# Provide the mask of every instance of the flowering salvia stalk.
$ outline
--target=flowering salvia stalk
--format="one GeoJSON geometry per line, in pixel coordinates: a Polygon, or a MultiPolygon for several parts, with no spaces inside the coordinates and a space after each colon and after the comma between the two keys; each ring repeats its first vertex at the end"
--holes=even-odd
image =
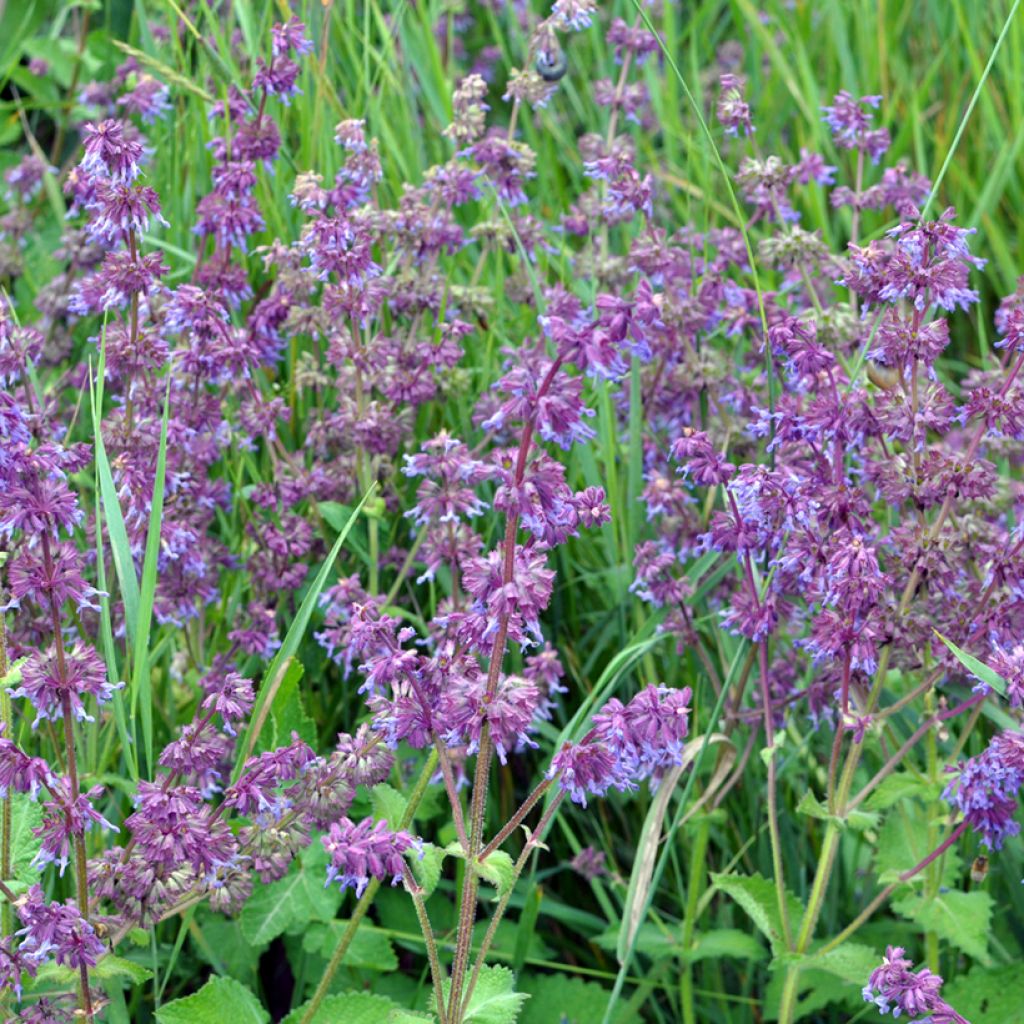
{"type": "Polygon", "coordinates": [[[750,79],[765,74],[727,43],[698,91],[672,53],[678,5],[456,5],[439,19],[366,5],[360,59],[423,46],[451,94],[422,79],[415,130],[381,117],[373,81],[339,95],[330,80],[334,5],[277,20],[242,17],[229,38],[205,5],[183,5],[168,24],[147,21],[107,78],[84,84],[88,21],[76,21],[77,59],[49,161],[25,110],[26,151],[7,166],[0,271],[0,1007],[11,1022],[150,1019],[431,1020],[439,1024],[618,1018],[649,1005],[651,1020],[718,1020],[708,986],[756,995],[757,1017],[790,1022],[864,1001],[909,1020],[966,1021],[951,1005],[990,965],[989,929],[996,927],[984,857],[1019,853],[1018,798],[1024,783],[1024,573],[1016,480],[1024,431],[1024,286],[1002,300],[980,356],[958,339],[981,302],[979,241],[951,207],[931,215],[933,184],[891,153],[886,96],[839,91],[793,147],[768,136],[750,79]],[[687,221],[676,188],[696,188],[658,156],[679,142],[657,135],[669,84],[688,95],[731,200],[687,221]],[[616,987],[555,975],[548,931],[567,962],[600,979],[617,952],[616,987]],[[25,257],[38,225],[54,236],[45,284],[25,257]],[[834,211],[835,232],[804,227],[814,211],[834,211]],[[435,32],[412,41],[405,16],[435,32]],[[985,848],[966,878],[960,856],[985,848]],[[583,107],[596,131],[575,130],[583,107]]]}

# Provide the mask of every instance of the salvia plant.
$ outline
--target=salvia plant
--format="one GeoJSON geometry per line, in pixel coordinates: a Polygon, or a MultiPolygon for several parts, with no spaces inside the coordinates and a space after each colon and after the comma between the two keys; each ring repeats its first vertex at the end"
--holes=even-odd
{"type": "Polygon", "coordinates": [[[535,1022],[842,1020],[885,1014],[941,1024],[1019,1021],[1024,989],[1019,799],[1024,780],[1024,535],[1019,524],[1024,413],[1024,286],[991,212],[1010,180],[1024,112],[987,92],[1022,39],[1015,1],[974,36],[942,130],[884,62],[855,70],[849,35],[869,51],[915,16],[872,10],[870,33],[842,5],[654,2],[195,3],[11,4],[3,15],[4,195],[0,232],[0,1000],[4,1021],[524,1024],[535,1022]],[[968,186],[971,137],[1016,147],[968,186]],[[834,69],[810,60],[817,34],[838,39],[834,69]]]}

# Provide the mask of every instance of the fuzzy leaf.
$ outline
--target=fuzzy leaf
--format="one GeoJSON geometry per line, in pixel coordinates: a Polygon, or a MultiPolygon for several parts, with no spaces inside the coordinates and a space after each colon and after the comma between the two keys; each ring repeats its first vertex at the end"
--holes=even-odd
{"type": "MultiPolygon", "coordinates": [[[[345,967],[387,972],[397,970],[398,960],[391,942],[386,933],[377,929],[364,921],[358,927],[344,958],[345,967]]],[[[326,959],[330,958],[349,924],[348,920],[333,920],[326,923],[313,923],[303,933],[303,948],[310,953],[317,953],[326,959]]]]}
{"type": "MultiPolygon", "coordinates": [[[[774,952],[780,952],[784,946],[784,938],[775,885],[759,874],[751,876],[712,874],[711,878],[715,887],[730,896],[751,918],[760,931],[768,938],[774,952]]],[[[791,929],[803,914],[803,906],[796,896],[786,892],[786,903],[791,929]]]]}
{"type": "Polygon", "coordinates": [[[248,943],[255,945],[265,943],[297,925],[304,927],[312,920],[329,921],[333,918],[341,900],[341,892],[334,886],[324,887],[326,855],[320,843],[314,843],[303,851],[299,862],[294,865],[287,876],[268,885],[257,887],[243,909],[240,917],[242,933],[248,943]]]}
{"type": "Polygon", "coordinates": [[[440,880],[445,851],[431,843],[424,843],[421,857],[412,856],[409,861],[414,878],[422,889],[424,898],[428,898],[435,890],[440,880]]]}
{"type": "Polygon", "coordinates": [[[29,887],[40,880],[40,872],[30,865],[39,851],[42,841],[33,834],[32,829],[38,827],[42,821],[42,808],[26,794],[12,793],[11,798],[12,804],[10,849],[13,878],[29,887]]]}
{"type": "Polygon", "coordinates": [[[943,988],[942,996],[961,1016],[978,1024],[1024,1024],[1024,972],[1017,963],[989,969],[976,966],[968,973],[952,980],[943,988]]]}
{"type": "Polygon", "coordinates": [[[407,799],[391,786],[385,783],[381,783],[372,787],[371,794],[371,801],[374,818],[385,820],[393,831],[399,828],[408,803],[407,799]]]}
{"type": "Polygon", "coordinates": [[[476,863],[475,868],[481,879],[495,886],[497,890],[496,898],[501,898],[510,890],[514,882],[514,862],[508,853],[499,850],[490,854],[484,861],[476,863]]]}
{"type": "MultiPolygon", "coordinates": [[[[609,990],[596,983],[560,974],[523,976],[521,983],[524,993],[531,997],[523,1009],[519,1024],[589,1024],[601,1021],[609,1002],[609,990]]],[[[613,1017],[613,1021],[622,1021],[623,1015],[621,1010],[613,1017]]]]}
{"type": "Polygon", "coordinates": [[[271,704],[269,733],[265,730],[257,743],[256,752],[262,752],[290,744],[293,732],[306,742],[312,744],[316,743],[316,726],[306,711],[300,686],[300,682],[304,673],[303,665],[296,659],[292,659],[287,665],[284,676],[271,704]]]}
{"type": "Polygon", "coordinates": [[[234,1024],[268,1024],[270,1016],[250,990],[233,979],[214,976],[195,994],[165,1004],[155,1011],[157,1024],[224,1024],[227,1020],[234,1024]]]}
{"type": "Polygon", "coordinates": [[[796,807],[797,812],[822,820],[831,820],[835,822],[841,827],[848,827],[858,831],[876,827],[880,817],[877,813],[855,809],[845,817],[840,817],[829,813],[828,808],[817,799],[811,792],[806,791],[796,807]]]}
{"type": "Polygon", "coordinates": [[[988,939],[991,932],[992,898],[987,892],[978,890],[971,892],[953,891],[941,892],[930,899],[922,895],[911,895],[892,903],[895,912],[916,923],[924,930],[935,932],[938,936],[982,963],[989,964],[988,939]]]}
{"type": "Polygon", "coordinates": [[[695,935],[692,947],[681,953],[681,958],[686,962],[695,962],[709,958],[731,957],[736,959],[759,960],[765,955],[765,950],[754,934],[736,929],[717,929],[695,935]]]}
{"type": "MultiPolygon", "coordinates": [[[[928,822],[925,813],[918,805],[902,804],[891,809],[886,816],[879,834],[875,857],[875,869],[882,885],[898,880],[899,876],[918,864],[930,853],[934,846],[929,840],[928,822]]],[[[961,864],[959,856],[952,848],[943,856],[942,885],[952,885],[959,876],[961,864]]]]}
{"type": "Polygon", "coordinates": [[[514,1024],[525,1001],[529,998],[528,994],[514,991],[515,976],[511,970],[502,966],[485,966],[481,970],[477,984],[470,999],[464,1020],[466,1024],[514,1024]]]}
{"type": "Polygon", "coordinates": [[[898,772],[884,779],[867,799],[865,805],[869,810],[876,811],[886,810],[906,798],[919,798],[927,799],[937,797],[941,787],[932,785],[909,772],[898,772]]]}
{"type": "MultiPolygon", "coordinates": [[[[311,1024],[389,1024],[393,1012],[398,1009],[392,1001],[386,997],[366,992],[349,992],[341,994],[328,995],[323,1001],[312,1019],[311,1024]]],[[[299,1024],[305,1012],[305,1006],[301,1006],[291,1012],[282,1020],[281,1024],[299,1024]]]]}

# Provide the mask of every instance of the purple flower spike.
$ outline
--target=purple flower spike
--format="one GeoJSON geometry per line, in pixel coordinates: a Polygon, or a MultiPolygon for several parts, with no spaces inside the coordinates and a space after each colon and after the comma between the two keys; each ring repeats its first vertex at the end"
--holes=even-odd
{"type": "Polygon", "coordinates": [[[383,820],[375,822],[368,818],[355,825],[347,817],[330,826],[329,833],[320,840],[331,858],[327,870],[326,886],[338,880],[342,889],[352,887],[360,897],[372,878],[383,881],[390,875],[394,885],[402,878],[405,851],[416,847],[418,841],[406,831],[392,831],[383,820]]]}

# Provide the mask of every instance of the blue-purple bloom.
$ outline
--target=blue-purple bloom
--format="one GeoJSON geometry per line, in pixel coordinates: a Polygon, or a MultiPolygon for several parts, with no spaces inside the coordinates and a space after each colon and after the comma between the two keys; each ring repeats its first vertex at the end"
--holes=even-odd
{"type": "Polygon", "coordinates": [[[337,881],[342,888],[354,887],[357,896],[361,896],[372,878],[383,881],[390,877],[393,884],[397,884],[403,874],[405,852],[418,846],[417,840],[406,831],[391,829],[385,821],[366,818],[356,824],[346,817],[333,824],[321,841],[330,858],[325,885],[337,881]]]}

